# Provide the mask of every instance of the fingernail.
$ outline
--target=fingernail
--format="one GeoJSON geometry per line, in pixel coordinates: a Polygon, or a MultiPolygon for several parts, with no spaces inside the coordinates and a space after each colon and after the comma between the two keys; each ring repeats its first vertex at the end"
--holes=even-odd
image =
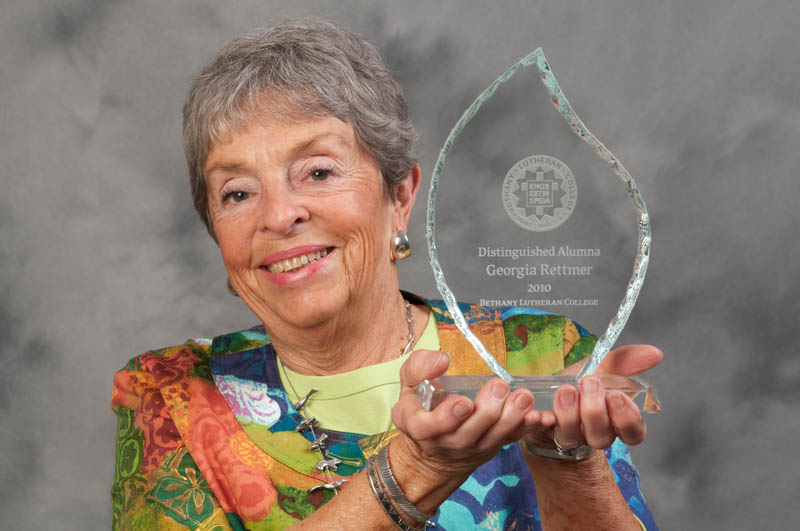
{"type": "Polygon", "coordinates": [[[567,407],[571,406],[575,403],[576,397],[576,393],[574,389],[570,387],[570,388],[563,390],[560,395],[560,402],[562,406],[567,407]]]}
{"type": "Polygon", "coordinates": [[[590,393],[596,393],[599,389],[599,385],[598,381],[592,378],[589,378],[583,381],[583,388],[585,392],[590,393]]]}
{"type": "Polygon", "coordinates": [[[453,409],[453,413],[459,418],[464,418],[469,414],[471,409],[468,405],[463,402],[460,402],[455,405],[453,409]]]}
{"type": "Polygon", "coordinates": [[[621,396],[617,395],[612,395],[609,399],[610,402],[613,409],[618,410],[620,410],[624,408],[625,404],[621,396]]]}
{"type": "Polygon", "coordinates": [[[498,381],[494,383],[492,390],[492,397],[498,400],[502,400],[507,394],[509,388],[507,383],[503,381],[498,381]]]}
{"type": "Polygon", "coordinates": [[[532,397],[527,394],[519,394],[516,398],[514,405],[519,410],[525,410],[529,409],[532,404],[532,397]]]}
{"type": "Polygon", "coordinates": [[[430,366],[430,370],[433,370],[438,367],[441,362],[442,364],[442,359],[447,357],[443,352],[439,352],[437,357],[435,356],[430,366]]]}

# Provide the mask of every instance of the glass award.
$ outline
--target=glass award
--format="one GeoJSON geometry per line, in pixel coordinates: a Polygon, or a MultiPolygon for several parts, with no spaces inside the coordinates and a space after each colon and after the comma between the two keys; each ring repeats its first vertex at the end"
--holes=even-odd
{"type": "MultiPolygon", "coordinates": [[[[514,64],[475,99],[455,125],[442,148],[431,179],[427,208],[427,242],[437,287],[458,330],[463,333],[487,365],[487,375],[445,376],[419,384],[417,395],[428,410],[450,393],[473,397],[487,380],[498,375],[508,381],[512,389],[526,387],[534,393],[536,410],[552,409],[554,391],[563,384],[576,385],[582,377],[593,373],[622,332],[642,287],[650,255],[650,224],[645,202],[626,168],[586,126],[567,99],[540,47],[514,64]],[[469,327],[457,300],[495,308],[504,316],[519,315],[517,328],[504,331],[506,341],[519,342],[515,350],[528,349],[526,355],[499,364],[469,327]],[[589,357],[577,376],[552,376],[559,363],[568,365],[572,357],[589,357]],[[550,347],[568,344],[566,360],[550,347]]],[[[661,410],[654,388],[641,378],[598,373],[607,391],[622,390],[646,413],[661,410]]],[[[578,93],[581,100],[594,101],[602,91],[585,86],[578,93]]],[[[580,84],[580,72],[572,71],[569,82],[580,84]]],[[[613,138],[613,124],[608,124],[605,133],[613,138]]]]}

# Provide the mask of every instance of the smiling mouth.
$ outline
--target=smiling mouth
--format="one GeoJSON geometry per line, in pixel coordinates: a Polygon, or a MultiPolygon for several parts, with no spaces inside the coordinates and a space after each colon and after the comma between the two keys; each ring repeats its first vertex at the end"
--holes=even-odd
{"type": "Polygon", "coordinates": [[[334,248],[330,247],[319,251],[313,252],[300,255],[275,262],[266,266],[261,267],[272,273],[284,273],[297,271],[308,265],[317,261],[329,254],[334,248]]]}

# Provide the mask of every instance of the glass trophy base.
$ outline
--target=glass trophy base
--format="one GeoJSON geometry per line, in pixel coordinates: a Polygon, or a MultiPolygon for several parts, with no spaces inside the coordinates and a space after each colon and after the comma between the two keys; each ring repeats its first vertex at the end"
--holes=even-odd
{"type": "MultiPolygon", "coordinates": [[[[473,400],[481,387],[496,375],[465,375],[449,376],[445,375],[431,381],[425,380],[417,386],[417,396],[425,409],[429,411],[444,400],[450,394],[465,396],[473,400]]],[[[618,390],[627,394],[642,411],[654,414],[662,409],[654,387],[638,376],[622,376],[610,374],[599,374],[593,376],[601,380],[606,391],[618,390]]],[[[576,377],[564,376],[553,376],[551,377],[513,377],[510,383],[510,391],[522,388],[528,389],[534,396],[534,409],[542,411],[554,409],[554,394],[559,387],[566,384],[577,386],[579,381],[576,377]]]]}

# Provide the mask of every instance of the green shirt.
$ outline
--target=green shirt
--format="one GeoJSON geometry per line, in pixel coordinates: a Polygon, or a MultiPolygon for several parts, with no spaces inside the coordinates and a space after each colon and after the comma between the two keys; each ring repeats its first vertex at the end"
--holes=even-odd
{"type": "MultiPolygon", "coordinates": [[[[296,372],[286,367],[281,363],[277,363],[281,382],[291,400],[295,401],[304,396],[313,387],[319,391],[311,397],[306,405],[306,412],[317,419],[321,427],[331,430],[372,435],[392,429],[391,411],[398,399],[400,390],[399,370],[411,353],[405,355],[393,360],[337,374],[322,376],[307,375],[296,372]]],[[[431,350],[439,350],[440,345],[435,318],[431,312],[425,328],[412,350],[424,349],[431,350]]]]}

